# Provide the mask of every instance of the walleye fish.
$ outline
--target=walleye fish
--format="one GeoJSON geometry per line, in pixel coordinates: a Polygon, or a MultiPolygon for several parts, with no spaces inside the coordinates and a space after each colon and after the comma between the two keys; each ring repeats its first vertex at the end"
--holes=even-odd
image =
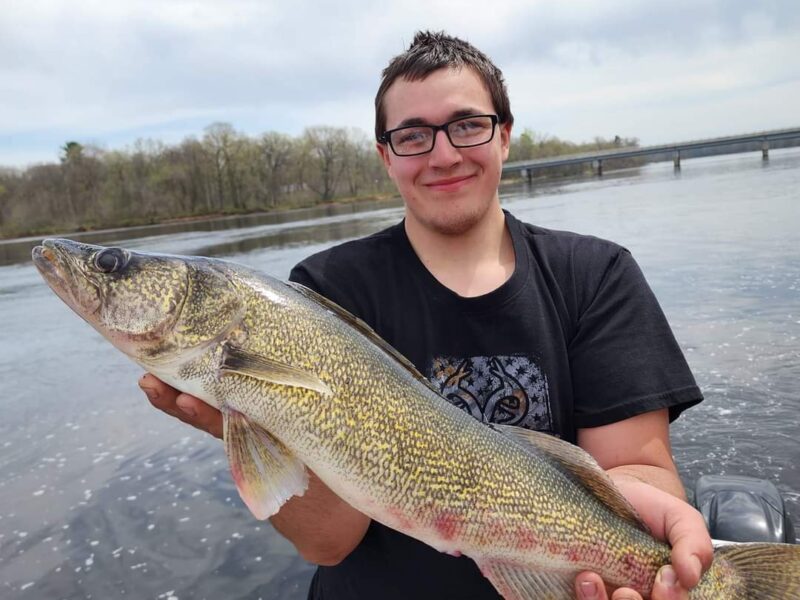
{"type": "MultiPolygon", "coordinates": [[[[635,512],[587,453],[553,437],[512,427],[486,426],[446,401],[412,365],[358,319],[312,291],[222,260],[138,253],[53,238],[33,250],[33,260],[51,289],[71,308],[134,361],[169,384],[220,409],[224,420],[224,445],[240,496],[258,519],[271,517],[290,496],[304,494],[308,467],[341,498],[370,517],[446,553],[469,556],[506,600],[573,599],[573,577],[583,569],[598,572],[610,585],[629,586],[648,596],[658,569],[670,560],[670,547],[652,537],[635,512]]],[[[750,544],[718,548],[713,565],[690,595],[693,600],[800,599],[800,545],[750,544]]]]}

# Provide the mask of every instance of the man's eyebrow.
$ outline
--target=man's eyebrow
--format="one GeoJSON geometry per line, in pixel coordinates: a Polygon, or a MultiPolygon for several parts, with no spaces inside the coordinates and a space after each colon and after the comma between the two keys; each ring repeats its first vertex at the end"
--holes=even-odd
{"type": "MultiPolygon", "coordinates": [[[[451,112],[447,119],[447,122],[458,118],[481,114],[485,114],[481,110],[469,108],[461,109],[451,112]]],[[[430,121],[417,117],[410,117],[412,118],[405,119],[398,124],[396,128],[425,125],[431,125],[430,121]]]]}

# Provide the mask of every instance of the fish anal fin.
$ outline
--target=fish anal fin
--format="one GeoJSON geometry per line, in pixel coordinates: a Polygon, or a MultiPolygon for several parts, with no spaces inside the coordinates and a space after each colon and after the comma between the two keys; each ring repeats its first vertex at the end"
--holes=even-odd
{"type": "Polygon", "coordinates": [[[225,343],[219,370],[221,375],[239,374],[276,384],[305,388],[319,393],[327,397],[333,395],[332,389],[314,373],[268,358],[256,355],[241,348],[225,343]]]}
{"type": "Polygon", "coordinates": [[[505,600],[571,600],[575,598],[574,578],[577,573],[571,573],[534,570],[529,567],[506,563],[489,562],[479,564],[482,573],[492,584],[505,600]]]}
{"type": "Polygon", "coordinates": [[[611,510],[617,515],[644,532],[651,533],[633,507],[616,487],[611,479],[590,454],[579,447],[564,441],[554,436],[515,426],[492,424],[493,427],[516,440],[525,447],[533,448],[535,453],[542,453],[552,460],[555,465],[573,477],[576,481],[589,490],[611,510]]]}
{"type": "Polygon", "coordinates": [[[275,514],[288,499],[295,495],[302,495],[308,486],[308,477],[304,465],[295,457],[287,447],[260,426],[253,424],[240,412],[223,408],[223,433],[225,448],[233,478],[242,499],[256,518],[263,520],[275,514]]]}

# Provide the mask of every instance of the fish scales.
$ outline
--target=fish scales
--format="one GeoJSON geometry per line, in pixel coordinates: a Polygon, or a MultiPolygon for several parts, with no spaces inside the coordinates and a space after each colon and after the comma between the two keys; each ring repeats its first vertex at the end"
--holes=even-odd
{"type": "MultiPolygon", "coordinates": [[[[404,360],[349,314],[309,291],[296,288],[231,263],[209,259],[140,254],[53,239],[34,251],[35,263],[58,296],[134,360],[169,383],[223,410],[227,450],[240,493],[256,514],[270,515],[293,494],[303,493],[303,468],[311,468],[334,492],[362,512],[441,551],[470,556],[501,593],[511,600],[547,597],[562,600],[572,597],[571,579],[584,568],[599,572],[608,583],[631,586],[648,595],[658,568],[669,561],[669,547],[649,536],[589,457],[576,448],[540,434],[492,429],[447,402],[404,360]]],[[[791,598],[800,595],[798,552],[771,545],[720,551],[712,567],[691,595],[692,600],[768,598],[791,598]],[[770,558],[790,565],[781,574],[758,567],[770,558]]]]}

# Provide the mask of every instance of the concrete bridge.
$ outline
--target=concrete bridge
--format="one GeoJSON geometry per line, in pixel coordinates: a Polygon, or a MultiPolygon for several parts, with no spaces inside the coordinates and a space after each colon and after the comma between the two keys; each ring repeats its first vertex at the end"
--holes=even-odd
{"type": "MultiPolygon", "coordinates": [[[[671,155],[676,169],[681,169],[681,153],[690,150],[717,147],[732,146],[744,143],[761,142],[762,159],[767,160],[770,142],[795,138],[800,138],[800,128],[765,131],[746,134],[642,147],[616,148],[569,155],[509,162],[503,166],[503,175],[518,172],[527,177],[528,181],[532,180],[534,171],[552,167],[588,163],[593,163],[599,176],[603,174],[603,160],[644,156],[671,155]]],[[[723,151],[719,154],[753,151],[741,149],[723,151]]]]}

